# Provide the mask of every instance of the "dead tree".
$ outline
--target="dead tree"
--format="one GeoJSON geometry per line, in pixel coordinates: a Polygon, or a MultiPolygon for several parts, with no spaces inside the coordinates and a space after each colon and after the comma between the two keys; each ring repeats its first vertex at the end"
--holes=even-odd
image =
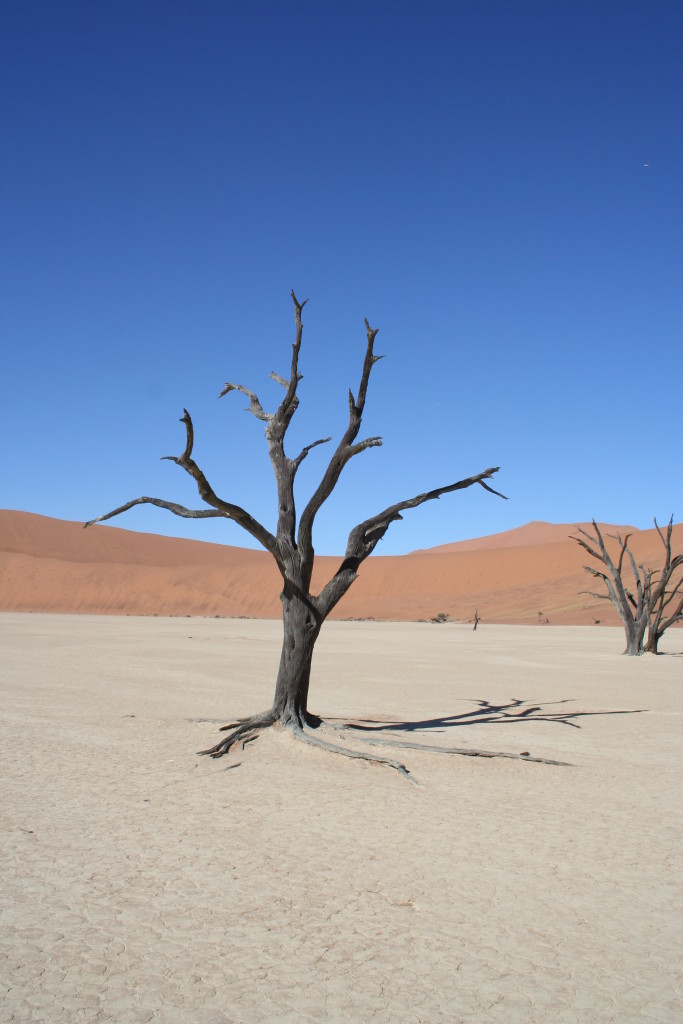
{"type": "MultiPolygon", "coordinates": [[[[274,535],[243,508],[219,496],[193,458],[193,423],[186,409],[182,418],[186,432],[186,446],[181,456],[166,456],[191,475],[207,508],[194,511],[167,500],[145,496],[134,499],[84,525],[105,521],[135,506],[150,503],[185,518],[223,517],[238,523],[272,555],[282,577],[283,643],[272,706],[268,710],[222,727],[228,735],[203,753],[216,758],[225,754],[236,744],[245,745],[267,727],[278,725],[291,731],[299,739],[349,756],[386,764],[408,776],[407,768],[398,762],[337,746],[320,738],[321,719],[309,712],[309,688],[313,651],[324,621],[355,581],[360,565],[371,554],[392,523],[402,519],[402,512],[452,492],[478,485],[491,493],[503,497],[487,483],[498,470],[493,468],[391,505],[355,526],[349,534],[345,555],[335,574],[317,595],[310,592],[314,560],[313,528],[316,515],[332,493],[348,461],[383,442],[377,435],[358,440],[372,368],[380,358],[372,351],[377,333],[365,320],[367,345],[357,394],[348,393],[348,424],[317,486],[297,521],[294,498],[294,482],[298,468],[314,448],[332,440],[328,436],[306,445],[294,459],[285,454],[285,436],[299,403],[299,356],[302,337],[302,310],[306,302],[299,303],[292,291],[296,332],[288,380],[272,372],[271,376],[286,392],[275,413],[266,412],[256,394],[242,385],[227,382],[219,397],[238,390],[249,400],[249,411],[264,424],[270,459],[275,473],[278,508],[277,528],[274,535]]],[[[478,751],[477,756],[516,756],[478,751]]],[[[465,749],[449,749],[453,753],[474,753],[465,749]]],[[[415,746],[395,741],[393,745],[415,746]]]]}
{"type": "Polygon", "coordinates": [[[609,552],[597,523],[592,520],[595,536],[582,528],[576,527],[581,536],[573,535],[573,539],[604,567],[604,571],[587,565],[583,567],[592,577],[602,580],[608,593],[585,592],[598,599],[611,601],[620,617],[626,633],[626,655],[638,656],[645,651],[657,652],[658,641],[669,626],[683,619],[683,597],[671,608],[683,584],[683,578],[670,588],[674,573],[683,563],[683,555],[671,556],[672,517],[669,522],[666,539],[655,520],[655,525],[666,551],[665,564],[661,570],[653,570],[637,563],[628,545],[630,533],[623,538],[618,534],[609,536],[619,544],[618,556],[615,563],[609,552]],[[629,568],[634,582],[629,583],[625,575],[629,568]],[[645,644],[646,631],[649,636],[645,644]]]}

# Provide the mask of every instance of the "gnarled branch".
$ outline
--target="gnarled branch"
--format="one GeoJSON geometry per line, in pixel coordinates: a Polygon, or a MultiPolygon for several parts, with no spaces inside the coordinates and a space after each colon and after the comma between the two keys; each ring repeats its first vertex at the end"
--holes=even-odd
{"type": "Polygon", "coordinates": [[[139,504],[152,503],[185,518],[199,518],[224,517],[234,521],[254,537],[267,550],[274,556],[281,568],[281,562],[275,537],[260,523],[240,506],[225,501],[216,495],[203,472],[192,458],[194,431],[192,420],[188,411],[184,408],[184,414],[180,421],[186,426],[186,446],[181,456],[164,456],[163,460],[172,461],[186,471],[196,482],[200,496],[211,509],[197,511],[189,510],[175,503],[156,498],[144,497],[138,498],[106,514],[87,522],[85,527],[112,518],[139,504]]]}
{"type": "Polygon", "coordinates": [[[344,559],[336,574],[322,590],[316,602],[324,616],[335,606],[354,581],[359,566],[372,552],[391,524],[402,519],[401,512],[439,498],[443,494],[466,488],[478,484],[488,491],[506,500],[506,496],[490,487],[485,481],[492,478],[500,467],[495,467],[451,484],[421,494],[392,505],[358,525],[350,532],[344,559]]]}
{"type": "Polygon", "coordinates": [[[506,496],[489,486],[485,481],[492,478],[494,474],[499,471],[499,467],[494,467],[473,476],[439,488],[434,489],[390,506],[381,512],[355,527],[349,537],[349,543],[359,555],[372,537],[372,546],[366,554],[369,554],[391,523],[401,518],[401,512],[439,498],[444,494],[449,493],[475,485],[480,485],[486,490],[506,500],[506,496]],[[381,531],[380,537],[377,532],[381,531]]]}
{"type": "Polygon", "coordinates": [[[227,382],[218,397],[220,398],[233,391],[237,391],[243,394],[248,398],[250,403],[249,410],[255,417],[267,423],[272,421],[273,415],[269,414],[264,411],[256,394],[247,388],[241,385],[227,382]]]}
{"type": "Polygon", "coordinates": [[[312,449],[320,445],[327,443],[332,440],[330,436],[325,438],[319,439],[304,447],[298,456],[292,462],[297,469],[312,449]]]}
{"type": "Polygon", "coordinates": [[[349,459],[367,449],[373,447],[380,447],[383,443],[383,439],[378,436],[365,439],[348,447],[348,457],[349,459]]]}
{"type": "Polygon", "coordinates": [[[315,518],[319,510],[332,493],[347,462],[353,457],[368,448],[381,446],[383,440],[378,437],[367,439],[367,441],[354,444],[360,429],[372,367],[383,357],[374,355],[373,346],[378,329],[372,329],[365,318],[367,342],[357,399],[349,389],[349,422],[345,432],[332,456],[320,483],[308,502],[300,518],[297,543],[309,580],[313,558],[312,531],[315,518]]]}
{"type": "Polygon", "coordinates": [[[295,323],[296,331],[295,340],[292,346],[292,357],[290,371],[290,378],[288,382],[272,372],[271,377],[286,388],[286,394],[272,419],[267,432],[269,441],[274,440],[282,443],[285,433],[298,406],[297,388],[302,376],[298,370],[298,361],[302,339],[303,328],[301,316],[304,307],[308,301],[307,299],[300,303],[292,289],[291,294],[295,310],[295,323]]]}
{"type": "Polygon", "coordinates": [[[127,511],[137,505],[146,504],[151,504],[167,510],[180,517],[196,519],[205,518],[226,517],[226,513],[216,509],[210,509],[190,510],[178,504],[158,498],[144,496],[132,500],[121,506],[109,512],[84,523],[84,528],[103,522],[127,511]]]}
{"type": "Polygon", "coordinates": [[[581,591],[580,594],[590,596],[602,600],[611,600],[609,593],[605,594],[601,594],[596,592],[588,591],[581,591]]]}

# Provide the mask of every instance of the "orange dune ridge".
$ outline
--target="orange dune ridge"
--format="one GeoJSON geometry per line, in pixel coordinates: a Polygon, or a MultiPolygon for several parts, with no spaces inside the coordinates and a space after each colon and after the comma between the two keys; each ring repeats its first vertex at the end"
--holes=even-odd
{"type": "MultiPolygon", "coordinates": [[[[0,610],[95,614],[279,618],[280,575],[267,552],[134,532],[101,525],[84,530],[81,524],[23,512],[0,510],[0,610]]],[[[483,623],[537,624],[546,619],[553,624],[618,624],[612,605],[581,592],[597,588],[582,568],[589,558],[570,538],[577,526],[536,522],[490,537],[458,542],[402,556],[372,556],[361,567],[358,580],[332,614],[333,618],[373,618],[400,621],[430,619],[441,612],[458,621],[469,621],[477,609],[483,623]]],[[[654,568],[662,563],[664,549],[656,532],[600,524],[605,533],[632,533],[630,545],[638,561],[654,568]]],[[[338,568],[340,557],[317,557],[312,587],[316,593],[338,568]]],[[[674,551],[683,548],[683,525],[674,526],[674,551]]]]}

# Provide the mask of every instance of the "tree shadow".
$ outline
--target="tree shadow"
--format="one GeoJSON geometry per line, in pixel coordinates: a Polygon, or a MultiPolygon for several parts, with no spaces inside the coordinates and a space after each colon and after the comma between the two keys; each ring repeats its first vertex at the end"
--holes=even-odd
{"type": "Polygon", "coordinates": [[[375,719],[356,719],[352,721],[345,720],[347,728],[365,732],[388,732],[392,731],[411,732],[442,732],[448,729],[477,724],[498,725],[525,722],[548,722],[580,729],[581,725],[576,720],[584,717],[643,713],[649,709],[586,711],[566,709],[555,711],[550,709],[575,702],[569,699],[552,702],[532,702],[513,697],[506,704],[495,704],[485,700],[471,700],[475,706],[472,710],[418,721],[403,721],[375,719]]]}

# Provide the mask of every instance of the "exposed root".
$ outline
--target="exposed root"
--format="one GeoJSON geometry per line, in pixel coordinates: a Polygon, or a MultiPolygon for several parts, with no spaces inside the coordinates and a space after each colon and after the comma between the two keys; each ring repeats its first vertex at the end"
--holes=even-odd
{"type": "Polygon", "coordinates": [[[226,731],[240,727],[245,724],[253,722],[253,715],[245,718],[237,719],[229,723],[222,725],[219,730],[220,732],[226,731]]]}
{"type": "Polygon", "coordinates": [[[322,739],[301,728],[291,728],[292,734],[300,741],[343,756],[358,759],[392,768],[414,785],[418,785],[417,781],[411,775],[406,766],[402,763],[392,759],[370,755],[350,748],[337,746],[322,739]]]}
{"type": "MultiPolygon", "coordinates": [[[[361,760],[391,768],[414,785],[418,784],[405,765],[400,761],[329,742],[315,733],[321,727],[352,736],[354,740],[367,745],[408,749],[432,753],[487,758],[506,758],[558,766],[571,766],[566,762],[531,756],[527,753],[517,754],[510,752],[439,746],[385,736],[369,736],[351,725],[329,722],[308,714],[305,723],[289,722],[284,726],[295,738],[310,745],[347,757],[361,760]]],[[[272,710],[249,718],[239,719],[221,727],[221,731],[229,730],[228,735],[214,746],[197,753],[219,759],[237,745],[243,749],[257,738],[264,729],[277,724],[277,717],[272,710]]]]}
{"type": "Polygon", "coordinates": [[[372,745],[419,750],[432,753],[488,758],[500,758],[515,759],[530,762],[541,763],[558,766],[573,766],[569,763],[550,759],[534,757],[526,753],[521,754],[499,751],[493,751],[469,748],[447,747],[385,737],[371,737],[352,726],[335,724],[324,722],[325,725],[338,732],[351,733],[358,741],[372,745]]]}
{"type": "Polygon", "coordinates": [[[242,719],[222,727],[221,731],[233,730],[214,747],[197,752],[201,755],[208,755],[214,758],[219,758],[228,753],[233,746],[238,742],[243,750],[247,743],[255,739],[262,730],[274,724],[276,718],[271,710],[246,719],[242,719]]]}

